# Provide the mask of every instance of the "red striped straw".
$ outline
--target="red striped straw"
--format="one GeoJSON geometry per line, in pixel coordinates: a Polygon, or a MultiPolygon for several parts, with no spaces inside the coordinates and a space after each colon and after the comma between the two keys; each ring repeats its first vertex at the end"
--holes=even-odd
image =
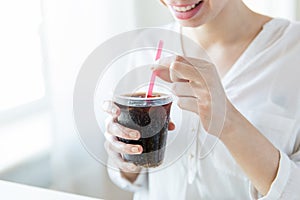
{"type": "MultiPolygon", "coordinates": [[[[149,85],[147,95],[146,93],[146,97],[152,97],[152,94],[155,81],[156,75],[155,71],[153,71],[151,77],[149,85]]],[[[156,62],[159,58],[160,59],[162,51],[163,46],[163,42],[161,39],[158,44],[155,60],[156,62]]]]}

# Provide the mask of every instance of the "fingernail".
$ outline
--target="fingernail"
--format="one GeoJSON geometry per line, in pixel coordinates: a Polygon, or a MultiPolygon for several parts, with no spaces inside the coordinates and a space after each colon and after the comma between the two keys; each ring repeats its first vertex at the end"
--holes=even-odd
{"type": "Polygon", "coordinates": [[[111,112],[113,113],[111,114],[117,114],[117,109],[116,108],[112,108],[111,112]]]}
{"type": "Polygon", "coordinates": [[[136,170],[136,166],[132,164],[128,164],[127,167],[128,169],[133,171],[136,170]]]}
{"type": "Polygon", "coordinates": [[[139,152],[139,148],[137,147],[132,147],[131,150],[133,153],[138,153],[139,152]]]}
{"type": "Polygon", "coordinates": [[[130,132],[129,135],[131,138],[138,138],[138,133],[134,132],[130,132]]]}

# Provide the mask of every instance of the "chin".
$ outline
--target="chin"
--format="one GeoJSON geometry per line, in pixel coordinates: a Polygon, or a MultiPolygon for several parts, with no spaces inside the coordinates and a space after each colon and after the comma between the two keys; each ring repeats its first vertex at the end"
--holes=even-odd
{"type": "Polygon", "coordinates": [[[204,24],[204,23],[199,22],[195,22],[189,21],[178,20],[177,22],[183,27],[187,27],[194,28],[198,27],[204,24]]]}

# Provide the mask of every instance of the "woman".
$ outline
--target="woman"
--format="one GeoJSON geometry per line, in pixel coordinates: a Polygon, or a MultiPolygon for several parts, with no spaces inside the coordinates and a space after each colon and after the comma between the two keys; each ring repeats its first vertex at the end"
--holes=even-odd
{"type": "MultiPolygon", "coordinates": [[[[113,180],[122,187],[135,191],[135,198],[146,199],[272,199],[297,199],[300,195],[298,188],[300,180],[300,88],[296,81],[297,75],[300,71],[299,62],[300,45],[299,41],[300,31],[300,24],[281,19],[274,19],[254,12],[247,8],[241,0],[161,0],[169,9],[181,28],[181,33],[187,36],[204,48],[214,63],[205,63],[201,58],[197,60],[178,56],[173,59],[162,58],[159,62],[163,65],[155,69],[158,73],[160,78],[173,84],[173,92],[178,98],[178,104],[180,108],[197,113],[200,118],[204,128],[211,135],[217,134],[208,130],[209,121],[212,105],[209,94],[209,88],[202,87],[205,83],[203,79],[210,80],[211,84],[223,93],[226,99],[226,116],[224,126],[220,138],[221,143],[214,149],[211,155],[191,166],[197,170],[192,181],[187,181],[184,175],[189,173],[190,167],[182,168],[185,162],[175,164],[163,172],[146,175],[139,174],[140,169],[131,163],[127,163],[120,158],[119,153],[136,154],[142,153],[142,147],[137,145],[127,145],[114,139],[108,141],[106,146],[110,156],[120,169],[120,175],[117,179],[115,174],[113,180]],[[205,65],[209,71],[200,75],[197,66],[205,65]]],[[[113,119],[107,126],[107,134],[113,138],[117,136],[129,139],[139,139],[139,132],[118,125],[113,119]]],[[[120,111],[114,104],[108,104],[105,109],[115,119],[120,111]]],[[[169,128],[175,129],[172,123],[169,128]]]]}

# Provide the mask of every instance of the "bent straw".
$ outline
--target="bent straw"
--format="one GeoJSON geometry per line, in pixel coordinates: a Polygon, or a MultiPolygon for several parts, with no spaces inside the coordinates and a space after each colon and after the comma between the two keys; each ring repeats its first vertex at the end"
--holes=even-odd
{"type": "MultiPolygon", "coordinates": [[[[152,94],[155,80],[156,76],[156,74],[153,70],[151,77],[149,85],[147,95],[146,93],[146,97],[152,97],[152,94]]],[[[155,60],[156,62],[159,58],[160,59],[162,51],[163,46],[163,42],[161,39],[158,44],[156,55],[155,60]]]]}

